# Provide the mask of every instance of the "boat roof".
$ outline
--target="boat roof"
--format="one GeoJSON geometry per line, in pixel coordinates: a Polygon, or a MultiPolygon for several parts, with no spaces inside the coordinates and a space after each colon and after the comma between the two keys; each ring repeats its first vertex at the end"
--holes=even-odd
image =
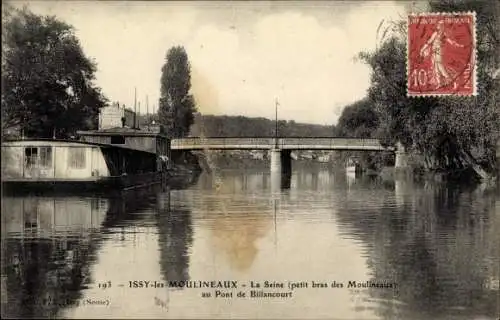
{"type": "Polygon", "coordinates": [[[59,143],[73,143],[87,145],[93,145],[103,147],[115,147],[112,145],[99,143],[87,142],[81,140],[65,139],[42,138],[41,138],[19,138],[15,139],[4,139],[2,142],[2,146],[6,144],[12,144],[24,142],[38,142],[59,143]]]}
{"type": "Polygon", "coordinates": [[[77,135],[90,136],[141,136],[156,137],[169,138],[165,134],[157,131],[150,131],[144,130],[125,127],[114,127],[116,128],[101,129],[97,130],[81,131],[77,131],[77,135]]]}
{"type": "Polygon", "coordinates": [[[20,143],[24,144],[28,144],[31,142],[45,142],[48,144],[52,143],[53,144],[78,144],[90,146],[97,146],[102,148],[117,149],[122,149],[133,150],[138,152],[153,153],[149,151],[132,148],[126,146],[120,145],[105,144],[101,143],[88,142],[80,140],[63,139],[41,138],[25,138],[23,139],[11,139],[2,141],[2,147],[11,145],[15,146],[20,143]]]}

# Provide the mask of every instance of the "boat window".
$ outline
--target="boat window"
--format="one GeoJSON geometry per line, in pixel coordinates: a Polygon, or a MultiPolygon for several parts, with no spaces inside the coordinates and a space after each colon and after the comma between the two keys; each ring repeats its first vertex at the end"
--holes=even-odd
{"type": "Polygon", "coordinates": [[[35,166],[37,162],[38,156],[38,148],[34,147],[26,147],[25,150],[25,159],[26,167],[28,167],[35,166]]]}
{"type": "Polygon", "coordinates": [[[49,147],[40,147],[40,165],[46,167],[51,167],[52,165],[52,147],[48,146],[49,147]]]}
{"type": "Polygon", "coordinates": [[[125,138],[122,136],[111,136],[111,144],[125,144],[125,138]]]}
{"type": "Polygon", "coordinates": [[[85,168],[86,164],[85,162],[86,160],[86,148],[80,148],[77,147],[73,148],[69,148],[69,162],[70,168],[77,169],[81,169],[85,168]]]}

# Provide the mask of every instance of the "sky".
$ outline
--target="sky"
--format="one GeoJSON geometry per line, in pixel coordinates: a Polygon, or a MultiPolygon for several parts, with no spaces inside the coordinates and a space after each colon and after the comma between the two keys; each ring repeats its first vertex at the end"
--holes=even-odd
{"type": "Polygon", "coordinates": [[[94,2],[90,1],[35,1],[29,2],[13,1],[18,8],[26,5],[33,13],[56,16],[73,26],[85,53],[97,63],[96,83],[110,100],[133,107],[135,87],[141,112],[146,112],[146,96],[150,112],[157,109],[160,87],[161,70],[169,47],[180,45],[186,49],[192,69],[192,92],[196,100],[198,111],[204,114],[220,114],[275,118],[275,101],[278,100],[278,119],[320,124],[335,124],[344,106],[365,97],[370,81],[370,68],[354,58],[361,51],[373,51],[378,44],[377,29],[382,21],[385,25],[391,20],[404,19],[412,3],[383,1],[325,2],[307,1],[267,2],[263,1],[209,2],[184,1],[180,2],[146,1],[141,2],[123,1],[94,2]]]}

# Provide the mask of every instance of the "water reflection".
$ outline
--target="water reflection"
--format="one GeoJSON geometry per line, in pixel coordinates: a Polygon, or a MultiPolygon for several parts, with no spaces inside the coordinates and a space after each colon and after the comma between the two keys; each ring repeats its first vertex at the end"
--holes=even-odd
{"type": "Polygon", "coordinates": [[[498,310],[498,290],[490,290],[486,284],[499,277],[498,266],[500,262],[498,251],[499,216],[495,209],[495,197],[491,195],[476,195],[462,192],[456,188],[429,184],[418,186],[407,181],[396,181],[394,199],[389,196],[379,198],[379,205],[374,208],[367,207],[363,210],[358,210],[345,204],[338,212],[339,222],[347,229],[346,233],[363,241],[366,247],[367,262],[372,272],[372,282],[392,281],[397,283],[397,290],[382,290],[374,287],[369,290],[372,299],[379,301],[378,316],[389,319],[403,319],[415,317],[424,318],[437,318],[449,316],[466,319],[476,316],[486,316],[493,317],[498,310]]]}
{"type": "Polygon", "coordinates": [[[405,180],[388,181],[373,177],[357,176],[353,178],[340,171],[307,168],[294,171],[284,184],[281,176],[274,176],[265,171],[221,171],[216,175],[204,174],[195,181],[164,189],[139,190],[104,196],[74,197],[60,196],[4,197],[2,204],[2,314],[12,317],[119,318],[226,318],[230,316],[242,318],[311,318],[404,319],[475,318],[496,316],[500,257],[500,198],[498,194],[474,190],[462,190],[431,183],[421,184],[405,180]],[[323,290],[309,289],[294,292],[294,299],[282,301],[255,299],[200,299],[200,291],[192,289],[174,290],[165,288],[151,289],[127,288],[131,280],[228,280],[327,281],[388,282],[397,283],[396,289],[371,288],[323,290]],[[85,297],[111,300],[111,305],[104,308],[92,308],[74,304],[85,297]],[[107,280],[114,285],[104,290],[97,285],[107,280]]]}
{"type": "Polygon", "coordinates": [[[158,238],[160,254],[160,260],[161,272],[165,280],[170,281],[185,281],[190,279],[188,270],[189,264],[189,257],[188,250],[192,243],[193,239],[193,235],[192,220],[190,211],[183,209],[170,207],[170,192],[159,194],[158,199],[162,199],[157,202],[163,204],[157,207],[157,213],[156,218],[158,229],[158,238]],[[164,206],[168,202],[168,207],[164,206]]]}
{"type": "Polygon", "coordinates": [[[92,281],[89,272],[90,265],[95,259],[95,255],[99,245],[98,231],[105,218],[108,207],[107,199],[91,198],[23,197],[3,197],[2,202],[2,276],[6,279],[5,284],[6,304],[2,305],[3,315],[25,318],[40,317],[55,317],[63,306],[73,304],[80,296],[80,290],[92,281]]]}
{"type": "MultiPolygon", "coordinates": [[[[108,268],[102,260],[114,255],[106,247],[110,240],[122,246],[131,242],[137,245],[137,234],[142,232],[138,227],[154,228],[158,230],[159,263],[163,278],[170,280],[189,280],[188,270],[189,260],[187,251],[191,240],[190,236],[192,232],[190,212],[186,210],[172,210],[170,203],[170,189],[165,192],[155,189],[141,189],[133,191],[115,192],[108,195],[81,197],[62,195],[42,196],[38,195],[6,196],[2,200],[2,316],[20,318],[51,318],[58,317],[69,312],[78,315],[81,310],[87,310],[81,304],[84,297],[98,297],[95,291],[99,281],[104,281],[99,268],[108,268]]],[[[122,262],[131,257],[120,255],[114,262],[122,262]]],[[[109,275],[113,271],[108,269],[103,272],[109,275]]],[[[132,257],[133,263],[138,262],[132,257]]],[[[113,278],[106,275],[105,279],[113,278]]]]}
{"type": "Polygon", "coordinates": [[[225,212],[226,216],[217,214],[214,214],[213,219],[210,219],[211,241],[215,250],[223,254],[231,266],[238,271],[245,271],[249,269],[257,255],[258,251],[256,244],[257,240],[265,236],[271,227],[272,222],[271,217],[268,213],[268,209],[264,204],[258,205],[254,203],[250,205],[247,201],[239,200],[237,204],[229,201],[226,204],[226,208],[233,207],[225,212]]]}
{"type": "Polygon", "coordinates": [[[198,187],[202,188],[205,192],[194,191],[182,194],[175,194],[177,204],[185,205],[195,212],[199,217],[206,221],[206,225],[210,231],[209,242],[213,251],[220,255],[235,271],[244,272],[250,268],[258,253],[256,242],[267,234],[272,224],[272,215],[268,197],[261,194],[255,194],[256,190],[264,190],[276,188],[273,178],[278,180],[277,189],[281,190],[281,179],[280,175],[273,176],[269,179],[267,174],[263,172],[255,172],[251,174],[239,171],[224,171],[220,176],[208,175],[202,175],[198,187]],[[219,184],[214,189],[214,180],[220,179],[219,184]]]}
{"type": "Polygon", "coordinates": [[[273,193],[278,193],[281,191],[285,190],[290,189],[291,185],[291,174],[283,174],[274,172],[272,173],[271,174],[271,189],[273,193]]]}

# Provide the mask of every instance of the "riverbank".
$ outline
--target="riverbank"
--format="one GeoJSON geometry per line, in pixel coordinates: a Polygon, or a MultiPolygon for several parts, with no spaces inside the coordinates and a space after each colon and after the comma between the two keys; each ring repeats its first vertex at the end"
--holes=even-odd
{"type": "Polygon", "coordinates": [[[425,170],[421,168],[409,167],[405,168],[383,167],[378,174],[384,179],[409,179],[417,181],[430,181],[438,183],[473,186],[482,185],[483,187],[490,188],[500,187],[500,181],[494,176],[492,176],[488,179],[481,179],[474,173],[472,169],[468,170],[458,171],[453,172],[425,170]]]}
{"type": "MultiPolygon", "coordinates": [[[[429,170],[425,170],[421,163],[415,157],[411,157],[407,168],[395,168],[386,157],[379,156],[373,159],[371,163],[364,163],[363,168],[363,175],[375,176],[379,176],[387,178],[400,177],[410,178],[418,180],[430,180],[438,182],[449,182],[461,184],[495,184],[498,180],[493,173],[486,179],[480,179],[473,168],[459,171],[429,170]]],[[[178,162],[179,167],[177,171],[189,174],[197,170],[204,171],[210,171],[215,168],[222,169],[241,169],[245,170],[254,169],[264,169],[270,167],[270,161],[264,152],[257,153],[247,152],[221,152],[211,150],[207,152],[193,152],[188,161],[178,162]]],[[[328,162],[321,158],[315,157],[310,159],[299,157],[292,160],[292,168],[308,167],[321,168],[334,168],[343,169],[343,161],[331,157],[328,162]]]]}

